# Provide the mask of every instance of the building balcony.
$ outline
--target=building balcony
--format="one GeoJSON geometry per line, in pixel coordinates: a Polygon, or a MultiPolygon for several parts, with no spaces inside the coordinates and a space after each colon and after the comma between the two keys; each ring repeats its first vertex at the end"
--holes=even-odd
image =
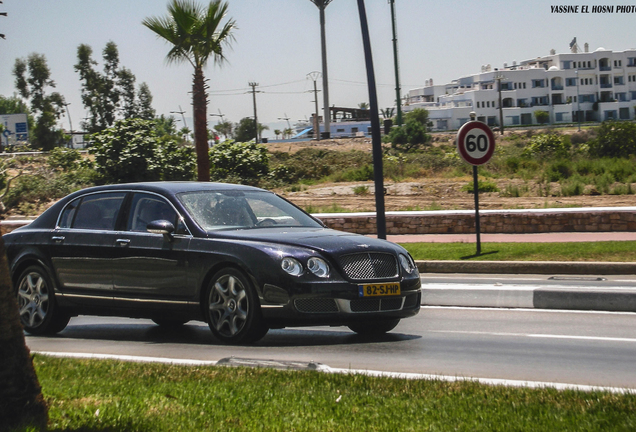
{"type": "Polygon", "coordinates": [[[612,70],[611,66],[600,66],[599,69],[601,71],[610,71],[612,70]]]}
{"type": "Polygon", "coordinates": [[[601,83],[600,86],[602,88],[611,88],[613,87],[612,83],[601,83]]]}
{"type": "Polygon", "coordinates": [[[563,90],[564,88],[564,86],[562,85],[552,85],[551,88],[553,90],[563,90]]]}

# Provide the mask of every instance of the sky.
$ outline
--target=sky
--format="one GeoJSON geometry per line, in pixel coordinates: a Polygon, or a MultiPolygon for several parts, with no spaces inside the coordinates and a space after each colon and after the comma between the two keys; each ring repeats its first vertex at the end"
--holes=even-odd
{"type": "MultiPolygon", "coordinates": [[[[591,52],[600,47],[615,51],[636,48],[636,13],[581,13],[581,6],[614,6],[636,4],[632,1],[484,0],[480,1],[448,0],[395,0],[402,94],[413,88],[423,87],[426,80],[433,79],[435,84],[445,84],[454,79],[479,72],[482,65],[491,64],[493,68],[549,54],[552,48],[558,53],[569,52],[569,43],[575,36],[581,48],[588,41],[591,52]],[[551,8],[557,5],[579,6],[578,13],[554,13],[551,8]]],[[[183,127],[182,115],[175,112],[184,111],[186,126],[193,128],[191,103],[192,67],[188,64],[169,64],[164,60],[170,46],[141,24],[145,17],[166,15],[168,0],[1,0],[0,10],[8,15],[0,17],[0,31],[7,39],[0,41],[0,95],[11,96],[16,92],[12,70],[16,59],[36,52],[45,56],[58,92],[69,102],[70,117],[76,131],[86,112],[81,101],[81,82],[73,68],[80,43],[90,45],[99,69],[103,67],[101,53],[107,43],[112,40],[119,48],[120,64],[133,72],[139,84],[145,81],[150,89],[157,114],[173,115],[183,127]]],[[[257,109],[259,122],[271,127],[263,136],[272,138],[274,129],[282,129],[299,121],[309,118],[314,110],[313,82],[307,75],[321,69],[319,9],[309,0],[229,0],[228,18],[236,20],[235,40],[225,52],[227,60],[222,66],[209,62],[205,72],[209,87],[208,114],[223,114],[225,120],[237,122],[254,114],[249,82],[258,82],[257,109]]],[[[326,9],[326,30],[330,105],[354,108],[369,100],[357,0],[333,0],[326,9]]],[[[380,109],[394,106],[395,88],[390,7],[387,0],[365,0],[369,25],[380,109]]],[[[210,116],[209,127],[214,126],[222,117],[210,116]]],[[[69,128],[69,118],[60,119],[60,127],[69,128]]],[[[322,93],[318,102],[322,113],[322,93]]],[[[323,89],[319,78],[318,89],[323,89]]]]}

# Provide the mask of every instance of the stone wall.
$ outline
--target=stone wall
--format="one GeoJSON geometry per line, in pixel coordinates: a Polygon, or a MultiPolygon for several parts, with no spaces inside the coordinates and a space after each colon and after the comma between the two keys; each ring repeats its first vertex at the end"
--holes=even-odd
{"type": "MultiPolygon", "coordinates": [[[[636,207],[618,207],[616,208],[584,208],[562,209],[520,210],[485,210],[480,212],[481,233],[537,233],[560,232],[617,232],[636,231],[636,207]]],[[[386,216],[387,234],[468,234],[475,233],[475,211],[425,211],[423,212],[387,212],[386,216]]],[[[354,213],[350,214],[314,214],[329,227],[338,230],[363,234],[376,234],[376,217],[375,213],[354,213]]],[[[1,222],[2,234],[6,233],[29,222],[25,220],[7,220],[1,222]]]]}
{"type": "MultiPolygon", "coordinates": [[[[591,208],[528,210],[489,210],[480,212],[481,233],[524,233],[636,231],[636,208],[591,208]]],[[[387,212],[386,217],[387,234],[466,234],[475,233],[475,211],[438,211],[436,212],[387,212]]],[[[329,228],[362,234],[376,234],[376,217],[374,213],[361,213],[359,214],[323,214],[313,215],[321,219],[329,228]]]]}

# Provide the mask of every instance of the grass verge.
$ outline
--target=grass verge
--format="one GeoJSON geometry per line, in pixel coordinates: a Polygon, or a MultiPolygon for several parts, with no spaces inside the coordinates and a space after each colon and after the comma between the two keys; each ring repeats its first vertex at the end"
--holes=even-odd
{"type": "Polygon", "coordinates": [[[636,241],[607,241],[605,242],[579,242],[545,243],[481,243],[481,256],[474,256],[477,246],[473,243],[406,243],[402,244],[416,260],[458,260],[465,259],[491,261],[591,261],[614,262],[636,262],[636,241]]]}
{"type": "Polygon", "coordinates": [[[472,382],[454,382],[392,379],[352,375],[332,375],[315,372],[292,372],[261,369],[210,367],[192,367],[93,360],[61,359],[35,355],[34,364],[50,409],[49,431],[227,431],[491,431],[545,431],[572,430],[583,431],[634,430],[636,426],[636,394],[616,394],[604,392],[559,391],[552,389],[534,389],[488,386],[472,382]]]}

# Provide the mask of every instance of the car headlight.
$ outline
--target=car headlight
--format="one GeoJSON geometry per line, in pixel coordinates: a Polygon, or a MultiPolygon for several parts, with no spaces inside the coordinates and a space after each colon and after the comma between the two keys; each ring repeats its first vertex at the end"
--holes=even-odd
{"type": "Polygon", "coordinates": [[[294,258],[289,257],[285,257],[281,262],[281,266],[284,271],[293,276],[300,276],[303,272],[303,266],[299,261],[294,258]]]}
{"type": "Polygon", "coordinates": [[[414,263],[406,256],[400,253],[399,258],[400,263],[404,269],[407,273],[412,273],[415,268],[414,263]]]}
{"type": "Polygon", "coordinates": [[[324,278],[328,277],[330,273],[330,268],[326,261],[320,258],[316,257],[310,257],[307,263],[308,269],[314,274],[319,277],[324,278]]]}

